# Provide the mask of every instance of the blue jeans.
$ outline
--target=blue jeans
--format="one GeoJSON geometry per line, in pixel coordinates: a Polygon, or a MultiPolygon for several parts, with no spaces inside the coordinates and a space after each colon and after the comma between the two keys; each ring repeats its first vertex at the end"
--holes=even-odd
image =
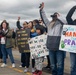
{"type": "Polygon", "coordinates": [[[1,43],[0,45],[0,59],[2,59],[2,54],[1,47],[1,43]]]}
{"type": "Polygon", "coordinates": [[[7,56],[6,58],[6,54],[7,52],[10,58],[12,64],[13,62],[14,64],[14,57],[13,59],[12,49],[10,48],[6,48],[5,44],[3,44],[1,45],[1,49],[3,56],[3,63],[7,64],[5,63],[7,63],[6,60],[7,56]]]}
{"type": "Polygon", "coordinates": [[[71,67],[71,71],[70,75],[76,75],[76,53],[70,53],[70,57],[71,67]]]}
{"type": "MultiPolygon", "coordinates": [[[[0,59],[2,59],[3,55],[2,56],[1,44],[0,45],[0,59]]],[[[8,58],[8,55],[6,51],[6,58],[8,58]]]]}
{"type": "Polygon", "coordinates": [[[55,51],[51,50],[49,50],[49,55],[51,67],[52,71],[52,75],[64,75],[64,52],[59,50],[55,51]]]}

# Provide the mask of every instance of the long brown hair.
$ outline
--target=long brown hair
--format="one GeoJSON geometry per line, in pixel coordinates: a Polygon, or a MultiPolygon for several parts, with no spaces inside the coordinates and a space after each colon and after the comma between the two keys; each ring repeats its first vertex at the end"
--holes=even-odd
{"type": "Polygon", "coordinates": [[[7,21],[5,19],[1,24],[1,29],[3,29],[2,25],[4,24],[2,23],[6,23],[6,29],[10,28],[9,27],[9,25],[7,21]]]}

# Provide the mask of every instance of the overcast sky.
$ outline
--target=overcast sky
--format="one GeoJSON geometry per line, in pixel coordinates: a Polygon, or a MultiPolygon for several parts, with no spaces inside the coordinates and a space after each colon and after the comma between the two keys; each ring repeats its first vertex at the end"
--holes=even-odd
{"type": "MultiPolygon", "coordinates": [[[[40,3],[44,2],[45,4],[45,8],[44,9],[48,18],[49,18],[49,21],[51,19],[50,16],[52,14],[55,12],[59,12],[60,13],[65,17],[70,9],[75,5],[76,5],[76,0],[0,0],[0,24],[4,19],[8,21],[6,22],[9,22],[11,28],[16,27],[16,25],[17,17],[20,16],[21,18],[21,24],[25,21],[34,20],[35,19],[39,19],[40,17],[39,10],[38,6],[39,8],[40,3]]],[[[76,13],[75,11],[73,18],[76,18],[76,13]]]]}

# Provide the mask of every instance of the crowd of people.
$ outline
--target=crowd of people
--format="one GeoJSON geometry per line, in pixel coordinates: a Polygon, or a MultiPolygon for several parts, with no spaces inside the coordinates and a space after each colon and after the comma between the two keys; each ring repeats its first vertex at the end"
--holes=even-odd
{"type": "MultiPolygon", "coordinates": [[[[41,57],[38,58],[34,59],[33,59],[30,61],[30,52],[26,53],[21,53],[21,65],[20,63],[19,67],[25,67],[25,68],[24,72],[28,72],[29,70],[30,62],[32,63],[32,71],[33,75],[42,75],[42,69],[50,70],[48,71],[51,73],[53,74],[51,75],[64,75],[64,63],[66,55],[66,52],[64,51],[59,50],[59,47],[61,35],[62,29],[64,24],[75,25],[76,25],[76,19],[74,20],[73,21],[72,16],[75,10],[76,10],[76,6],[72,7],[70,11],[68,13],[65,19],[62,18],[61,14],[60,14],[57,12],[56,12],[52,15],[51,16],[52,20],[50,22],[46,16],[44,9],[44,3],[42,3],[39,8],[40,15],[41,19],[37,20],[39,19],[32,20],[34,21],[28,21],[30,22],[25,21],[23,24],[23,25],[24,26],[20,25],[20,18],[19,16],[16,24],[17,28],[17,30],[25,29],[23,30],[29,29],[30,31],[30,39],[37,36],[44,34],[47,34],[47,40],[46,44],[47,48],[49,51],[49,55],[47,57],[47,66],[43,68],[42,63],[43,63],[43,59],[45,58],[41,57]]],[[[1,67],[5,67],[7,66],[7,62],[8,56],[9,55],[12,65],[13,69],[15,66],[15,62],[12,52],[12,47],[14,47],[14,45],[13,45],[15,42],[16,36],[16,32],[15,34],[14,30],[9,27],[9,23],[5,20],[3,20],[0,26],[0,62],[4,64],[1,65],[1,67]],[[12,41],[13,39],[14,43],[12,41]]],[[[70,56],[71,68],[70,75],[76,75],[76,53],[71,53],[70,51],[70,56]]]]}

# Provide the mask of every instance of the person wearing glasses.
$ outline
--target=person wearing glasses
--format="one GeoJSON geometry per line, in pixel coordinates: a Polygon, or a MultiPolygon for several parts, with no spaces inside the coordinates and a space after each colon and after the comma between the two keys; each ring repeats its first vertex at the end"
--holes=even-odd
{"type": "MultiPolygon", "coordinates": [[[[26,29],[28,26],[28,22],[25,21],[23,24],[23,28],[20,24],[20,17],[18,17],[18,20],[16,25],[18,29],[26,29]]],[[[18,67],[26,67],[26,60],[25,62],[26,58],[26,54],[25,53],[21,53],[21,65],[18,67]]]]}
{"type": "Polygon", "coordinates": [[[48,20],[44,11],[44,4],[43,1],[40,7],[40,15],[43,21],[47,27],[48,30],[47,35],[47,45],[46,43],[48,50],[49,48],[49,53],[50,63],[52,74],[53,75],[64,75],[64,51],[59,50],[59,46],[61,35],[63,24],[63,22],[59,19],[58,18],[59,14],[56,12],[52,15],[51,16],[52,20],[50,21],[48,20]]]}

